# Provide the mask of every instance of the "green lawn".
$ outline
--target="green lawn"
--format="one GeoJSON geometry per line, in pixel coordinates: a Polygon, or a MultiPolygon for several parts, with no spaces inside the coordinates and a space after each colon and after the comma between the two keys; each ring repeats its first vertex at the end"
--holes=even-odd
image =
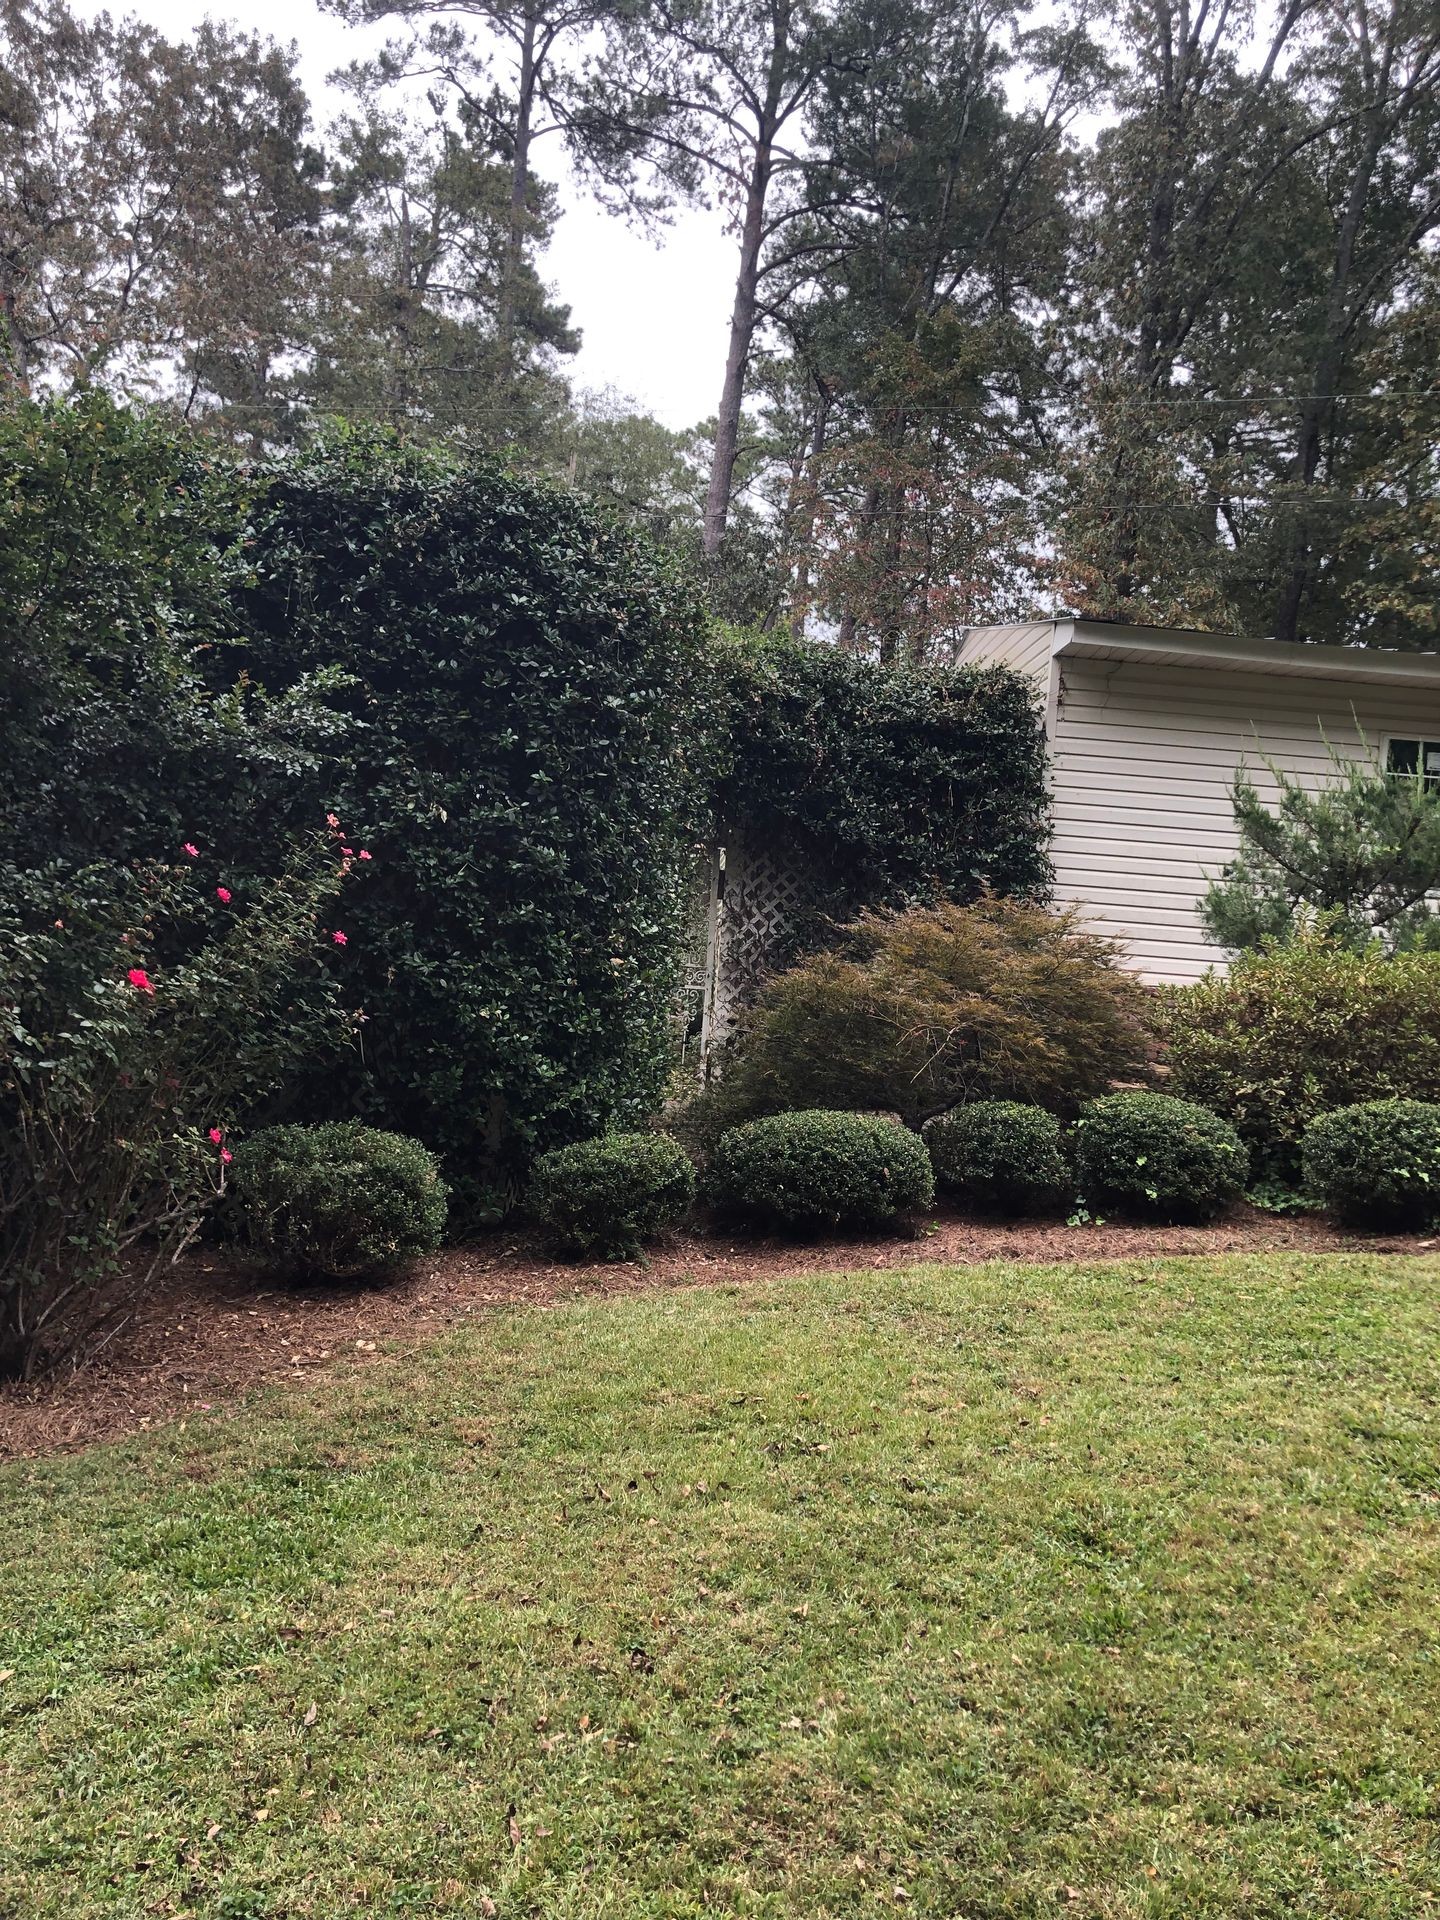
{"type": "Polygon", "coordinates": [[[1440,1906],[1440,1466],[1437,1262],[1396,1257],[1275,1257],[870,1274],[648,1296],[488,1317],[447,1340],[115,1447],[0,1473],[0,1914],[290,1920],[306,1915],[841,1916],[892,1907],[931,1916],[1412,1916],[1440,1906]]]}

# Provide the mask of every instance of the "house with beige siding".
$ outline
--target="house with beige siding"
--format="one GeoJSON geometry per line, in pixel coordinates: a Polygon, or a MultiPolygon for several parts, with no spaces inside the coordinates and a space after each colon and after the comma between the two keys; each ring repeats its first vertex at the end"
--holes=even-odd
{"type": "Polygon", "coordinates": [[[962,664],[1001,663],[1033,679],[1044,703],[1053,788],[1056,900],[1079,905],[1085,924],[1118,939],[1136,970],[1151,981],[1191,981],[1227,957],[1206,939],[1196,910],[1206,885],[1238,848],[1230,803],[1233,780],[1242,763],[1262,793],[1274,787],[1266,762],[1315,787],[1333,777],[1331,754],[1440,773],[1440,657],[1351,647],[1295,645],[1220,633],[1137,627],[1076,619],[969,629],[958,657],[962,664]]]}

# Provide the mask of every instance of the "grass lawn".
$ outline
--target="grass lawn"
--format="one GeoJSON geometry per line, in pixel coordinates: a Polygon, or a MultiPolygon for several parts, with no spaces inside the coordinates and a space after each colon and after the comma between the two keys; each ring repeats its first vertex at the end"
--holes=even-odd
{"type": "Polygon", "coordinates": [[[300,1916],[841,1916],[894,1908],[954,1920],[997,1916],[1440,1916],[1440,1345],[1440,1262],[1399,1257],[1265,1256],[1076,1267],[897,1271],[645,1296],[482,1318],[455,1336],[117,1446],[0,1473],[0,1915],[295,1920],[300,1916]]]}

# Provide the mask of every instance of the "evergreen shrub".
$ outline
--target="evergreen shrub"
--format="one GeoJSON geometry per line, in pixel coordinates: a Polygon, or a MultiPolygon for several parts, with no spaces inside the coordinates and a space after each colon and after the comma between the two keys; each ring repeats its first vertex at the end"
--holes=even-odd
{"type": "Polygon", "coordinates": [[[615,1134],[549,1151],[536,1160],[528,1192],[528,1211],[564,1253],[615,1258],[633,1258],[648,1239],[680,1223],[695,1197],[694,1163],[675,1141],[660,1133],[615,1134]]]}
{"type": "Polygon", "coordinates": [[[956,904],[863,912],[832,950],[815,953],[768,982],[742,1023],[716,1085],[692,1103],[683,1123],[702,1144],[723,1126],[777,1110],[819,1108],[897,1112],[912,1127],[956,1105],[978,1100],[1010,1100],[1073,1113],[1083,1101],[1144,1070],[1148,1046],[1146,990],[1120,966],[1113,945],[1079,928],[1074,916],[1015,901],[987,897],[967,907],[956,904]]]}
{"type": "Polygon", "coordinates": [[[1356,1104],[1316,1117],[1307,1128],[1302,1145],[1302,1168],[1306,1190],[1316,1195],[1333,1215],[1346,1225],[1382,1230],[1423,1229],[1440,1220],[1440,1104],[1410,1099],[1387,1099],[1356,1104]]]}
{"type": "Polygon", "coordinates": [[[239,661],[267,686],[288,685],[335,663],[349,678],[334,704],[346,723],[319,794],[373,856],[353,890],[350,992],[366,1016],[363,1051],[339,1080],[329,1075],[299,1090],[303,1114],[320,1119],[337,1107],[416,1136],[440,1153],[461,1211],[472,1215],[522,1180],[537,1152],[653,1112],[670,1068],[686,871],[710,801],[712,708],[702,608],[672,560],[574,495],[467,453],[417,449],[375,429],[339,433],[261,473],[241,609],[252,638],[239,661]]]}
{"type": "Polygon", "coordinates": [[[979,1101],[932,1118],[922,1129],[941,1192],[979,1211],[1010,1215],[1044,1214],[1069,1199],[1073,1183],[1063,1150],[1060,1122],[1040,1107],[1015,1102],[979,1101]]]}
{"type": "Polygon", "coordinates": [[[934,1202],[934,1178],[928,1153],[920,1137],[897,1122],[873,1115],[839,1111],[805,1111],[774,1114],[723,1133],[707,1169],[706,1196],[720,1209],[757,1223],[812,1230],[828,1227],[880,1225],[934,1202]]]}
{"type": "Polygon", "coordinates": [[[1216,1216],[1243,1193],[1249,1170],[1247,1150],[1229,1123],[1204,1107],[1171,1096],[1152,1093],[1118,1093],[1098,1099],[1085,1108],[1073,1130],[1076,1182],[1090,1210],[1109,1209],[1169,1221],[1204,1221],[1216,1216]]]}
{"type": "Polygon", "coordinates": [[[261,1130],[237,1146],[232,1171],[242,1230],[249,1243],[269,1264],[302,1277],[346,1277],[376,1273],[440,1246],[446,1222],[447,1191],[434,1158],[418,1141],[350,1120],[312,1125],[287,1124],[261,1130]]]}
{"type": "Polygon", "coordinates": [[[780,844],[800,854],[822,908],[797,917],[777,965],[826,940],[836,925],[866,907],[973,900],[986,891],[1032,901],[1045,898],[1052,878],[1047,854],[1049,808],[1043,710],[1028,679],[1004,668],[886,665],[822,644],[771,635],[730,648],[725,693],[728,740],[716,795],[717,818],[757,844],[780,844]]]}
{"type": "Polygon", "coordinates": [[[1250,1149],[1257,1175],[1290,1184],[1299,1174],[1302,1137],[1311,1121],[1326,1110],[1392,1097],[1440,1101],[1440,953],[1417,951],[1388,955],[1377,947],[1352,952],[1313,926],[1282,942],[1240,956],[1229,971],[1162,995],[1161,1015],[1174,1093],[1201,1103],[1229,1119],[1250,1149]]]}

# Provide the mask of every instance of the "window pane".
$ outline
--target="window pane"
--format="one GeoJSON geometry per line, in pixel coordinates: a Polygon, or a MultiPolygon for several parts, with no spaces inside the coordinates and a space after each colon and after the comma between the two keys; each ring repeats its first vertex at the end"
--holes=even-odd
{"type": "Polygon", "coordinates": [[[1388,767],[1390,772],[1413,775],[1419,771],[1421,743],[1417,740],[1392,738],[1389,744],[1388,767]]]}

